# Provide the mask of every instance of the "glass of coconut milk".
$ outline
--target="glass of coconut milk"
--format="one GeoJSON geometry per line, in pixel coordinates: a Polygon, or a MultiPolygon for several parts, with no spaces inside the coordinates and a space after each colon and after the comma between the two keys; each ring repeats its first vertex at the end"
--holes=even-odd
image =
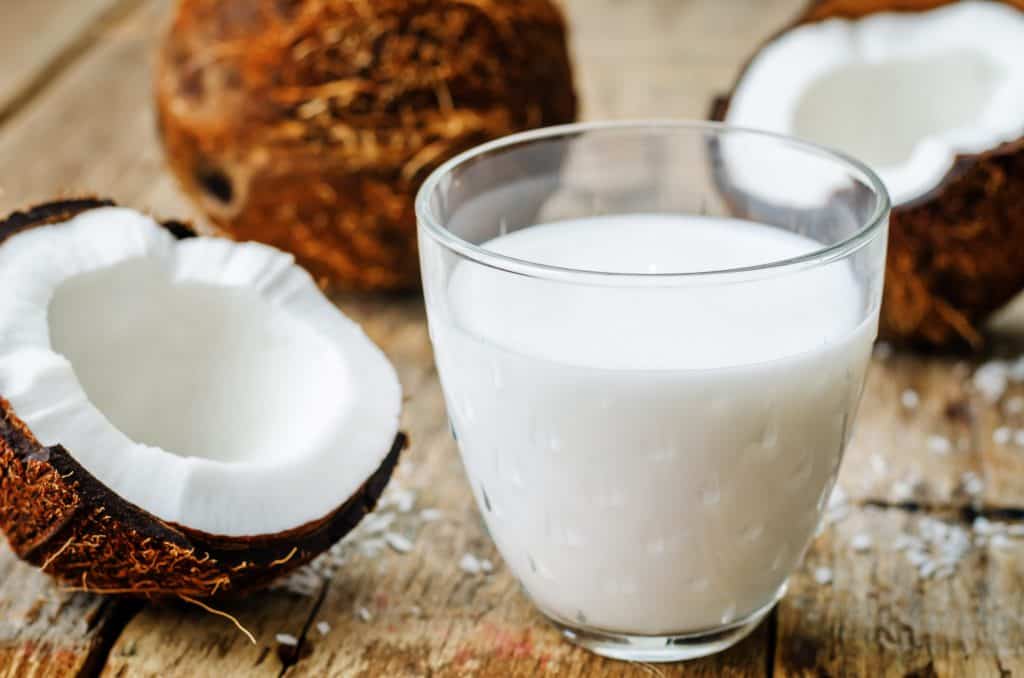
{"type": "Polygon", "coordinates": [[[876,327],[883,281],[889,201],[878,176],[850,158],[792,138],[706,123],[640,122],[570,125],[511,136],[469,151],[442,166],[427,180],[418,197],[419,239],[429,325],[452,429],[482,515],[504,560],[535,604],[572,641],[605,656],[649,662],[687,659],[723,650],[749,633],[778,601],[821,520],[854,420],[876,327]]]}

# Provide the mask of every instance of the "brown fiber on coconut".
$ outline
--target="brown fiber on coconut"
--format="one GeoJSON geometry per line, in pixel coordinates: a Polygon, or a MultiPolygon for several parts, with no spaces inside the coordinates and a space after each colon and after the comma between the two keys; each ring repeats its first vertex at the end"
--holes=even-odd
{"type": "MultiPolygon", "coordinates": [[[[938,186],[916,198],[894,206],[891,219],[885,287],[879,337],[900,344],[929,349],[979,349],[984,343],[982,328],[987,319],[1024,289],[1024,161],[1024,139],[995,145],[985,152],[959,155],[938,186]]],[[[794,23],[770,40],[766,47],[797,26],[835,18],[859,19],[880,12],[923,12],[952,4],[947,0],[820,0],[811,4],[794,23]]],[[[710,116],[715,120],[727,119],[731,95],[717,99],[710,116]]],[[[1005,4],[1024,11],[1023,0],[1007,0],[1005,4]]],[[[749,68],[749,64],[741,72],[737,86],[749,68]]]]}
{"type": "Polygon", "coordinates": [[[575,120],[576,104],[562,12],[549,0],[377,0],[368,3],[351,0],[181,0],[160,54],[156,82],[158,122],[168,161],[182,185],[218,227],[235,238],[258,240],[291,252],[321,281],[340,288],[375,290],[414,288],[419,285],[413,198],[424,177],[444,160],[479,143],[517,131],[575,120]]]}
{"type": "MultiPolygon", "coordinates": [[[[131,503],[101,483],[75,459],[74,452],[59,444],[44,447],[0,392],[0,528],[15,554],[73,588],[99,593],[124,594],[154,598],[167,597],[204,598],[242,593],[260,588],[310,561],[346,535],[377,503],[408,440],[400,432],[381,464],[347,501],[322,518],[282,532],[248,537],[229,537],[213,535],[162,520],[131,503]]],[[[112,206],[108,200],[82,199],[50,203],[15,213],[0,223],[0,245],[13,236],[33,228],[63,222],[87,210],[112,206]]],[[[189,226],[171,220],[162,224],[179,240],[196,235],[189,226]]]]}

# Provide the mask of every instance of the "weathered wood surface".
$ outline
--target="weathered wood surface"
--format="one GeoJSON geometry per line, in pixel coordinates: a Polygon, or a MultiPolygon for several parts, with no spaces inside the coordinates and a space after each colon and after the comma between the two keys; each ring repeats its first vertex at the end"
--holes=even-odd
{"type": "Polygon", "coordinates": [[[4,6],[3,18],[0,22],[0,120],[12,115],[19,105],[30,98],[37,91],[47,86],[54,75],[88,49],[94,40],[104,34],[106,26],[131,7],[135,0],[34,0],[30,2],[7,2],[4,6]]]}
{"type": "MultiPolygon", "coordinates": [[[[990,404],[969,385],[970,364],[900,355],[876,359],[840,483],[850,503],[816,543],[776,614],[740,646],[716,658],[679,665],[629,665],[600,659],[565,644],[533,611],[495,553],[471,500],[447,426],[420,303],[417,299],[343,297],[337,300],[389,354],[399,370],[407,398],[403,424],[414,440],[395,481],[416,494],[416,506],[440,509],[440,521],[398,524],[416,543],[408,555],[386,549],[373,557],[356,548],[334,579],[303,594],[275,590],[224,607],[257,636],[253,646],[224,619],[183,604],[142,606],[59,592],[46,578],[22,565],[0,544],[0,676],[57,675],[225,676],[234,674],[308,676],[608,675],[613,676],[1024,675],[1024,541],[1013,539],[974,545],[947,578],[926,577],[895,544],[940,519],[966,533],[977,510],[1014,518],[1024,501],[1024,447],[993,442],[993,432],[1002,425],[1024,426],[1024,413],[1006,412],[1011,396],[1024,394],[1016,385],[1000,403],[990,404]],[[492,574],[466,574],[456,564],[466,551],[496,563],[492,574]],[[298,651],[278,647],[278,633],[300,639],[298,651]],[[909,389],[920,399],[913,409],[902,404],[909,389]]],[[[167,0],[41,0],[8,4],[0,33],[0,212],[61,193],[96,192],[167,216],[196,217],[164,171],[152,124],[149,65],[167,0]],[[46,19],[56,6],[68,14],[52,33],[46,19]]],[[[751,48],[790,18],[802,0],[565,0],[574,27],[573,44],[585,114],[589,118],[702,117],[712,95],[727,87],[751,48]]]]}

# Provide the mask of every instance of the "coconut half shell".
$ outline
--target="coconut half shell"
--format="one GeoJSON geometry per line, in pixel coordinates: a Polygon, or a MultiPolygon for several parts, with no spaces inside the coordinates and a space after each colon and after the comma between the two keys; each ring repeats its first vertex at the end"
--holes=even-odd
{"type": "MultiPolygon", "coordinates": [[[[885,287],[879,337],[898,343],[924,348],[956,349],[981,347],[984,342],[982,327],[987,319],[1024,289],[1024,193],[1024,139],[1000,139],[981,152],[957,153],[937,183],[923,192],[894,201],[890,229],[885,287]]],[[[795,22],[763,45],[742,70],[735,87],[741,87],[757,57],[797,28],[834,19],[864,19],[887,11],[907,16],[954,4],[946,0],[822,0],[812,3],[795,22]]],[[[731,123],[730,108],[736,89],[715,101],[710,118],[731,123]]],[[[1024,12],[1024,1],[1008,0],[1004,3],[1024,12]]],[[[878,128],[875,133],[884,139],[887,131],[878,128]]]]}
{"type": "MultiPolygon", "coordinates": [[[[198,598],[240,593],[260,588],[306,563],[343,537],[375,506],[394,469],[407,438],[399,432],[380,463],[349,498],[326,515],[296,527],[267,534],[223,537],[161,519],[123,498],[89,472],[63,444],[43,445],[0,393],[0,527],[15,554],[74,588],[101,593],[129,594],[149,597],[186,596],[198,598]]],[[[13,214],[0,223],[0,247],[11,237],[35,228],[61,223],[87,211],[113,206],[110,200],[81,199],[50,203],[13,214]]],[[[196,236],[185,223],[171,221],[161,224],[179,240],[196,236]]],[[[146,478],[146,469],[139,469],[140,477],[146,478]]]]}
{"type": "Polygon", "coordinates": [[[413,201],[417,189],[431,170],[461,151],[515,131],[574,121],[576,105],[563,13],[549,0],[455,2],[448,0],[296,0],[180,0],[159,56],[156,79],[156,104],[160,134],[169,165],[186,191],[224,233],[243,240],[257,240],[291,252],[319,280],[337,288],[372,290],[410,289],[420,286],[413,201]]]}

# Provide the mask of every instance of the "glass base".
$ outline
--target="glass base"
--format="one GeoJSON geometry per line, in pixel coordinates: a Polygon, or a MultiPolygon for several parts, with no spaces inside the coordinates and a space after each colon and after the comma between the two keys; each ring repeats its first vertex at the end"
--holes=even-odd
{"type": "Polygon", "coordinates": [[[707,656],[726,650],[750,634],[768,614],[784,593],[785,586],[771,602],[743,618],[724,626],[691,633],[657,636],[631,635],[590,629],[569,624],[548,615],[549,620],[560,630],[564,638],[581,647],[602,656],[619,660],[654,663],[683,661],[707,656]]]}

